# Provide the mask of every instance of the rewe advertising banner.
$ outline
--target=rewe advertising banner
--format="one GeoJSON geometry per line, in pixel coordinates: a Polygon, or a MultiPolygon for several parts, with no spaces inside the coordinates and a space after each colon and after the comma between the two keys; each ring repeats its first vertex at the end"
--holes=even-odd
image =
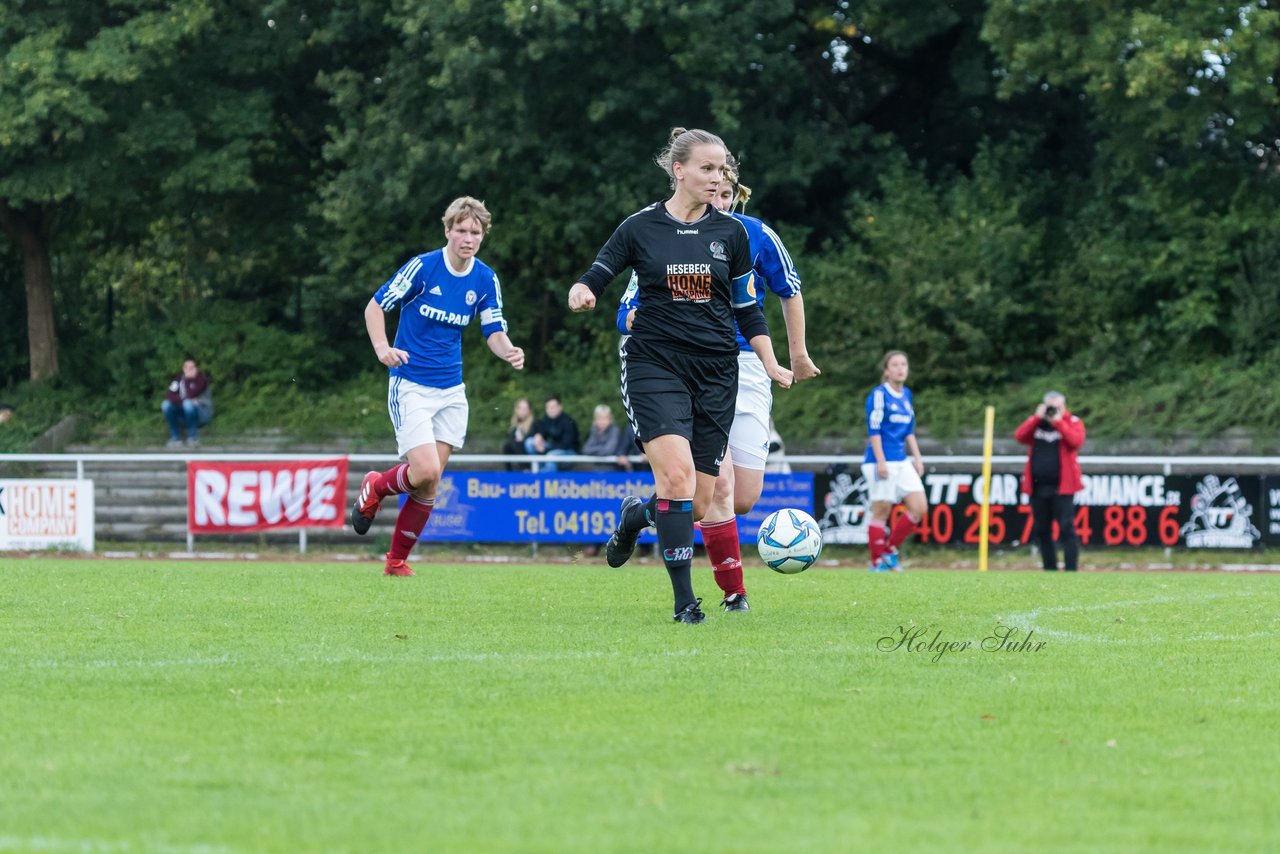
{"type": "Polygon", "coordinates": [[[208,462],[192,461],[188,463],[188,530],[195,534],[251,532],[287,528],[341,528],[346,521],[347,458],[325,460],[273,462],[208,462]]]}

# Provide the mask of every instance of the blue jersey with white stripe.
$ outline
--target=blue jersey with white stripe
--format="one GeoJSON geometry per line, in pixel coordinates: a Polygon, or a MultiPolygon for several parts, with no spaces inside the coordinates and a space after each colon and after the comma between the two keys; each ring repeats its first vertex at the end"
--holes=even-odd
{"type": "MultiPolygon", "coordinates": [[[[790,298],[801,292],[801,282],[795,267],[784,245],[776,233],[757,218],[734,212],[733,217],[742,223],[748,233],[752,265],[757,277],[765,282],[769,290],[784,298],[790,298]]],[[[617,314],[617,326],[621,334],[629,334],[626,325],[626,319],[631,310],[640,306],[638,280],[634,272],[622,297],[617,314]]],[[[752,351],[749,343],[736,328],[735,333],[739,350],[752,351]]],[[[756,287],[755,291],[757,303],[763,306],[766,294],[765,288],[756,287]]]]}
{"type": "Polygon", "coordinates": [[[496,332],[507,332],[507,325],[503,316],[500,286],[495,272],[477,258],[472,259],[465,272],[455,272],[446,261],[444,248],[414,257],[374,293],[374,298],[385,313],[401,309],[394,346],[409,353],[409,363],[389,369],[390,374],[432,388],[450,388],[462,383],[461,333],[475,315],[479,316],[482,334],[486,337],[496,332]]]}
{"type": "MultiPolygon", "coordinates": [[[[900,461],[907,459],[905,439],[914,433],[915,418],[911,391],[904,386],[900,395],[896,393],[886,384],[882,384],[870,392],[866,400],[867,436],[880,436],[884,457],[887,462],[900,461]]],[[[876,463],[876,458],[868,442],[864,462],[876,463]]]]}

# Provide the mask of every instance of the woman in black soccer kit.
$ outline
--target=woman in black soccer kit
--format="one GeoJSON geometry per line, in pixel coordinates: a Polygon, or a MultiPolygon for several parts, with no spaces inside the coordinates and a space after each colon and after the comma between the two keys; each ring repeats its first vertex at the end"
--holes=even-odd
{"type": "Polygon", "coordinates": [[[657,162],[669,175],[673,192],[670,199],[646,207],[623,222],[568,294],[569,308],[576,312],[592,310],[607,285],[629,266],[637,273],[640,301],[629,338],[621,349],[623,405],[654,471],[656,493],[649,503],[630,495],[623,502],[618,525],[606,548],[609,565],[619,567],[632,555],[639,532],[652,523],[657,529],[660,551],[673,585],[676,622],[697,623],[704,619],[690,579],[694,521],[701,518],[710,503],[734,415],[738,374],[735,322],[775,382],[785,388],[792,383],[792,373],[778,364],[755,292],[748,233],[740,222],[711,205],[723,177],[728,152],[720,138],[706,131],[676,128],[657,162]]]}

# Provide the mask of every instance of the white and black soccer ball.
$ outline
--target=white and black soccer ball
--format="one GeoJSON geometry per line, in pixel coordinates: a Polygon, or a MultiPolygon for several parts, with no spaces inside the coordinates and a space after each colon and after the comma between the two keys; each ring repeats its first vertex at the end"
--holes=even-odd
{"type": "Polygon", "coordinates": [[[794,574],[806,570],[818,560],[823,546],[823,539],[817,522],[806,512],[796,509],[781,509],[768,515],[762,523],[757,536],[757,548],[762,561],[773,570],[785,574],[794,574]]]}

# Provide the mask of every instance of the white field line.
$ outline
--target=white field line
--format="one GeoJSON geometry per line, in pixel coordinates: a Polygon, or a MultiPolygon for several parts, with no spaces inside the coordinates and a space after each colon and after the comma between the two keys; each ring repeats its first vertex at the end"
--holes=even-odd
{"type": "MultiPolygon", "coordinates": [[[[1162,604],[1183,603],[1199,603],[1207,600],[1229,598],[1249,598],[1252,594],[1247,591],[1187,596],[1156,596],[1148,599],[1038,608],[998,618],[1003,624],[1027,631],[1033,630],[1040,636],[1067,641],[1089,643],[1114,643],[1116,638],[1076,633],[1042,626],[1038,621],[1042,616],[1122,609],[1162,604]]],[[[1275,637],[1280,637],[1280,631],[1263,631],[1244,634],[1229,634],[1209,633],[1172,639],[1182,641],[1237,641],[1275,637]]],[[[1167,638],[1145,635],[1143,641],[1162,642],[1167,638]]]]}
{"type": "MultiPolygon", "coordinates": [[[[267,664],[318,665],[329,666],[377,664],[396,664],[419,665],[491,662],[530,664],[600,660],[643,660],[699,657],[708,655],[696,648],[649,652],[629,652],[588,650],[547,653],[502,652],[498,651],[456,652],[420,655],[359,654],[330,656],[310,655],[273,659],[243,658],[227,654],[216,656],[198,656],[164,659],[94,659],[83,661],[52,659],[0,661],[0,671],[63,670],[70,671],[254,666],[267,664]]],[[[779,648],[773,650],[781,654],[826,655],[876,654],[874,645],[834,644],[821,649],[804,651],[779,648]]],[[[731,651],[716,654],[728,658],[733,656],[731,651]]]]}
{"type": "Polygon", "coordinates": [[[66,669],[71,670],[154,669],[231,666],[287,663],[301,665],[311,664],[330,665],[395,663],[408,664],[440,664],[486,662],[540,663],[549,662],[618,659],[640,659],[693,657],[702,654],[696,649],[643,653],[626,653],[614,651],[572,651],[557,653],[457,652],[426,655],[375,655],[367,654],[332,656],[316,655],[269,659],[243,659],[228,655],[166,659],[95,659],[84,661],[49,659],[21,661],[0,661],[0,670],[43,670],[66,669]]]}
{"type": "Polygon", "coordinates": [[[53,852],[72,854],[131,854],[135,852],[145,852],[157,854],[229,854],[234,850],[228,847],[196,843],[188,845],[148,842],[142,845],[130,842],[93,839],[71,839],[41,836],[23,837],[3,835],[0,839],[0,851],[53,852]]]}

